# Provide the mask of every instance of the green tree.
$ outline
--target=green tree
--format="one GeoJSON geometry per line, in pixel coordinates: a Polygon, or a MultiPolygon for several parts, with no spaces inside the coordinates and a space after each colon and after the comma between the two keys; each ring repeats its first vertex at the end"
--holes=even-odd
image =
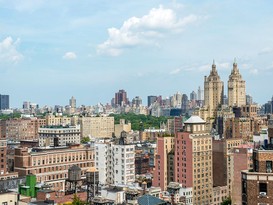
{"type": "Polygon", "coordinates": [[[120,120],[121,119],[125,119],[126,121],[131,123],[131,126],[133,130],[148,129],[149,127],[153,127],[156,129],[160,128],[160,123],[165,123],[168,121],[166,120],[172,117],[163,117],[165,116],[160,117],[156,117],[148,115],[142,115],[144,114],[137,115],[133,113],[124,113],[122,114],[113,114],[109,115],[114,117],[115,124],[119,124],[120,120]]]}
{"type": "Polygon", "coordinates": [[[90,138],[88,137],[83,137],[81,140],[82,145],[83,144],[87,144],[86,143],[90,142],[90,138]]]}
{"type": "Polygon", "coordinates": [[[231,198],[229,197],[225,199],[221,204],[222,205],[231,205],[232,203],[231,198]]]}
{"type": "Polygon", "coordinates": [[[73,198],[72,205],[87,205],[87,203],[86,202],[81,200],[77,195],[78,194],[74,194],[73,198]]]}

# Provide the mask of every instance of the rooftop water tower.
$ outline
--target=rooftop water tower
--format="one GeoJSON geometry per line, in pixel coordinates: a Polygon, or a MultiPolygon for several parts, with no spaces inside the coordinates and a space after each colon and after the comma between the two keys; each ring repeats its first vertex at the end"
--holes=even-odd
{"type": "Polygon", "coordinates": [[[89,204],[92,203],[93,198],[98,194],[99,175],[98,170],[96,168],[92,167],[93,168],[88,169],[86,173],[86,177],[87,191],[87,201],[89,204]]]}
{"type": "Polygon", "coordinates": [[[79,185],[79,182],[83,181],[81,179],[81,168],[75,165],[74,165],[68,169],[68,178],[66,180],[66,193],[70,194],[73,193],[77,193],[77,189],[79,185]]]}

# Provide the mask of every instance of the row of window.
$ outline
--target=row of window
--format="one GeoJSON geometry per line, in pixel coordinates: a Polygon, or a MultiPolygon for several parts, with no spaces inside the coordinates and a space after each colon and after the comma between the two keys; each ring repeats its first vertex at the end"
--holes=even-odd
{"type": "Polygon", "coordinates": [[[32,163],[32,166],[36,166],[36,162],[37,162],[37,165],[42,165],[55,163],[64,162],[69,162],[77,160],[93,159],[93,155],[89,155],[89,159],[88,156],[86,158],[86,155],[77,155],[75,156],[69,156],[61,157],[45,159],[41,160],[37,160],[37,161],[34,159],[32,163]]]}

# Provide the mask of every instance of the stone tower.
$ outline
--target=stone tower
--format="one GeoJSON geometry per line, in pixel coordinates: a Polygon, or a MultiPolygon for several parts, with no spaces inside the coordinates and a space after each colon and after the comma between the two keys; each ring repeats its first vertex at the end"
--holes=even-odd
{"type": "Polygon", "coordinates": [[[224,83],[221,81],[220,77],[217,72],[215,63],[213,60],[212,69],[208,78],[206,75],[204,78],[204,95],[205,105],[208,109],[210,118],[211,117],[215,117],[218,106],[223,104],[223,95],[224,91],[223,87],[224,83]]]}
{"type": "Polygon", "coordinates": [[[239,72],[239,68],[238,70],[236,59],[235,59],[233,64],[233,68],[229,77],[228,84],[228,105],[234,107],[232,106],[236,106],[241,107],[241,106],[246,104],[246,95],[245,86],[245,82],[242,78],[241,74],[239,72]]]}

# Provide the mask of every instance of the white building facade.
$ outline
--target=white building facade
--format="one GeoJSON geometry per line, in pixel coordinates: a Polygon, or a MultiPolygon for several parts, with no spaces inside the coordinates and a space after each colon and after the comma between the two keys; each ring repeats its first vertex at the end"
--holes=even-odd
{"type": "Polygon", "coordinates": [[[40,147],[51,146],[66,146],[69,144],[80,144],[81,137],[80,136],[80,125],[75,125],[77,126],[53,126],[43,127],[38,129],[39,139],[39,145],[40,147]]]}
{"type": "Polygon", "coordinates": [[[106,141],[95,142],[95,165],[99,173],[99,182],[102,184],[127,185],[135,182],[135,145],[119,144],[115,144],[112,142],[104,140],[106,141]]]}

